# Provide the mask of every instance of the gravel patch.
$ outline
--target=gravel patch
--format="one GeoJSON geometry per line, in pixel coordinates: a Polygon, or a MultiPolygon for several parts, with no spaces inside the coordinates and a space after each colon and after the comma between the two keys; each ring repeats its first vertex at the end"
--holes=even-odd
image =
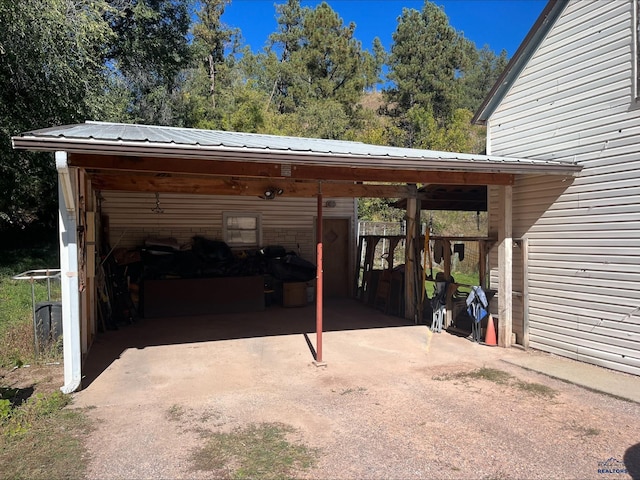
{"type": "Polygon", "coordinates": [[[597,471],[607,459],[622,460],[640,440],[640,405],[612,398],[532,372],[502,361],[513,355],[541,355],[537,353],[486,347],[446,334],[434,335],[423,325],[325,333],[325,367],[314,367],[303,335],[289,335],[127,349],[85,390],[75,395],[75,406],[88,408],[86,413],[97,422],[88,444],[91,457],[89,479],[159,478],[216,478],[221,472],[194,470],[192,455],[206,442],[207,432],[229,432],[251,424],[282,423],[296,429],[291,440],[319,451],[314,468],[298,472],[297,477],[312,479],[539,479],[631,478],[624,474],[602,474],[597,471]],[[512,378],[506,382],[497,382],[467,374],[483,367],[507,372],[512,378]],[[551,397],[518,386],[518,381],[539,384],[556,393],[551,397]]]}

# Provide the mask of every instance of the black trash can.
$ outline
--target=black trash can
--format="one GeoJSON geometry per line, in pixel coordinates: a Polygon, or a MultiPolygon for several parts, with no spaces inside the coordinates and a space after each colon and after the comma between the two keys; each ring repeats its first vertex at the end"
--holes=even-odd
{"type": "Polygon", "coordinates": [[[38,344],[41,346],[56,342],[62,335],[62,307],[61,302],[40,302],[35,304],[35,315],[36,329],[38,336],[38,344]]]}

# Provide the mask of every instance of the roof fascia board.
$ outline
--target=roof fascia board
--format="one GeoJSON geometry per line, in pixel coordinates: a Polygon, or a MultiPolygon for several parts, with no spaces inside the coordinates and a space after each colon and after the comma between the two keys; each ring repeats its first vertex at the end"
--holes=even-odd
{"type": "Polygon", "coordinates": [[[116,154],[126,156],[144,156],[171,158],[197,158],[201,159],[244,162],[250,160],[280,164],[294,164],[299,161],[309,166],[332,167],[340,166],[344,167],[383,170],[405,168],[423,171],[456,171],[522,174],[541,174],[574,175],[581,170],[581,166],[565,163],[543,164],[533,164],[526,161],[519,163],[465,159],[472,156],[464,153],[454,160],[439,158],[423,158],[351,155],[316,152],[284,151],[241,147],[186,145],[160,145],[148,143],[119,141],[118,142],[93,140],[43,137],[13,137],[13,147],[17,148],[42,151],[64,151],[71,153],[98,155],[116,154]],[[378,165],[374,162],[385,162],[378,165]]]}
{"type": "Polygon", "coordinates": [[[559,17],[570,0],[549,0],[542,12],[510,61],[471,120],[471,123],[485,125],[504,98],[510,89],[559,17]]]}

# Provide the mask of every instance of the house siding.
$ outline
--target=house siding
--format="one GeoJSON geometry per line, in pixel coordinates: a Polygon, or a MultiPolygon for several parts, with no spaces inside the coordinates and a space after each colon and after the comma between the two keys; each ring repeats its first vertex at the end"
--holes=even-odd
{"type": "MultiPolygon", "coordinates": [[[[103,191],[102,214],[109,217],[109,238],[111,246],[133,248],[144,244],[144,240],[150,237],[173,237],[181,244],[187,244],[197,235],[212,239],[223,239],[223,212],[248,212],[261,214],[262,246],[279,245],[296,252],[305,259],[315,262],[315,224],[317,201],[312,198],[294,198],[280,197],[269,201],[248,197],[175,194],[163,193],[159,195],[159,203],[162,213],[154,213],[156,199],[155,194],[113,191],[103,191]]],[[[323,209],[323,217],[352,218],[352,230],[355,224],[355,206],[354,199],[335,199],[336,207],[323,209]]]]}
{"type": "MultiPolygon", "coordinates": [[[[513,213],[513,238],[524,237],[528,240],[527,279],[530,346],[579,360],[640,375],[640,165],[640,111],[634,97],[633,1],[604,2],[579,0],[569,3],[490,119],[491,154],[520,157],[572,161],[584,167],[575,179],[538,176],[518,177],[514,186],[513,213]]],[[[492,281],[496,281],[497,255],[491,255],[492,281]]],[[[497,207],[496,198],[490,194],[490,209],[497,207]]],[[[497,219],[490,214],[491,228],[497,229],[497,219]]],[[[514,291],[518,273],[514,271],[514,291]]]]}

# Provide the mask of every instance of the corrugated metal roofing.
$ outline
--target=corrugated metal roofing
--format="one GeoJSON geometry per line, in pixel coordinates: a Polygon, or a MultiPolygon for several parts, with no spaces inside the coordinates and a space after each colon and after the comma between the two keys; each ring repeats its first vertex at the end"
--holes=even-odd
{"type": "Polygon", "coordinates": [[[115,152],[170,156],[194,156],[205,157],[223,153],[247,155],[276,155],[279,161],[285,162],[287,156],[296,156],[295,160],[299,161],[300,155],[309,160],[320,158],[323,164],[364,167],[424,168],[423,161],[437,161],[440,167],[447,168],[473,164],[497,167],[501,170],[511,171],[510,167],[526,169],[512,173],[529,173],[528,167],[541,168],[540,173],[570,173],[580,170],[574,164],[560,161],[507,158],[503,157],[372,145],[359,142],[279,136],[249,133],[156,126],[94,122],[56,127],[26,132],[13,138],[14,148],[48,151],[61,150],[72,152],[111,153],[115,152]]]}

